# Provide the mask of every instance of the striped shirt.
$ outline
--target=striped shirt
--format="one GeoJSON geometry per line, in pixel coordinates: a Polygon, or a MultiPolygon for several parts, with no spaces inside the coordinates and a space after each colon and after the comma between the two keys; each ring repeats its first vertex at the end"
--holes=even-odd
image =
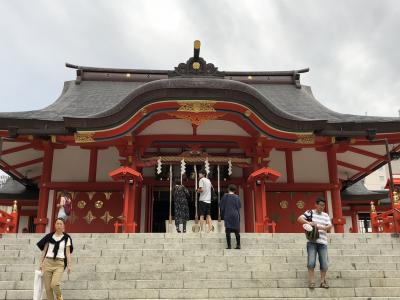
{"type": "MultiPolygon", "coordinates": [[[[321,212],[321,214],[318,214],[316,210],[312,210],[312,223],[313,222],[318,225],[327,226],[331,225],[331,221],[329,216],[326,212],[321,212]]],[[[316,241],[316,243],[324,244],[326,245],[328,244],[327,239],[327,234],[325,230],[318,230],[319,232],[319,237],[316,241]]],[[[311,215],[310,211],[306,211],[303,215],[308,219],[311,217],[311,215]]]]}

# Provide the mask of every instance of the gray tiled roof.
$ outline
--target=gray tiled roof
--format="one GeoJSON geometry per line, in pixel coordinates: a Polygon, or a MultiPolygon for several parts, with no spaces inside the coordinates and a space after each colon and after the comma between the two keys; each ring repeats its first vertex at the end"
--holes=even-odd
{"type": "MultiPolygon", "coordinates": [[[[124,99],[139,87],[149,84],[144,82],[83,81],[79,84],[75,84],[75,81],[66,81],[61,95],[54,103],[43,109],[39,110],[20,112],[0,113],[0,118],[27,119],[33,119],[53,121],[62,121],[63,117],[86,118],[96,117],[104,115],[108,115],[111,111],[118,111],[125,104],[124,99]]],[[[273,105],[276,110],[287,116],[294,120],[326,120],[330,123],[351,122],[388,122],[393,121],[400,122],[400,118],[361,116],[337,113],[323,106],[312,94],[310,87],[302,85],[300,89],[290,84],[248,84],[247,86],[255,89],[262,95],[265,105],[269,106],[273,105]]],[[[175,81],[180,79],[172,79],[175,81]]]]}

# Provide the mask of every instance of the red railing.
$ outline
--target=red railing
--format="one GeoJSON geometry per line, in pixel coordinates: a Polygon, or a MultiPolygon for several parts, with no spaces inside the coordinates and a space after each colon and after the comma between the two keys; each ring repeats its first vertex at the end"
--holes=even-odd
{"type": "Polygon", "coordinates": [[[275,233],[276,229],[276,222],[272,221],[268,218],[267,217],[264,221],[264,232],[269,233],[275,233]]]}
{"type": "Polygon", "coordinates": [[[118,232],[125,233],[134,233],[136,229],[137,224],[135,223],[127,223],[127,224],[120,222],[115,222],[114,225],[114,233],[120,233],[118,232]]]}
{"type": "Polygon", "coordinates": [[[370,214],[372,233],[400,233],[400,209],[399,205],[395,204],[393,208],[385,212],[377,213],[373,202],[371,202],[371,210],[370,214]]]}
{"type": "Polygon", "coordinates": [[[0,234],[11,233],[17,233],[18,227],[18,216],[17,201],[14,201],[14,203],[12,207],[12,212],[8,213],[2,210],[0,210],[0,234]]]}

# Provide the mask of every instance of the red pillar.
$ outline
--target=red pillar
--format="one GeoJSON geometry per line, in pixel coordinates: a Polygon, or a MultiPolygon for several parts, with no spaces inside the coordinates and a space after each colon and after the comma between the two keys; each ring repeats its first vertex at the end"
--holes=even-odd
{"type": "Polygon", "coordinates": [[[267,217],[266,202],[266,198],[265,183],[263,179],[260,180],[260,184],[255,183],[255,195],[254,199],[255,203],[255,232],[260,233],[266,232],[265,231],[265,221],[267,217]]]}
{"type": "Polygon", "coordinates": [[[49,196],[49,188],[47,187],[51,180],[51,176],[53,161],[53,148],[49,142],[44,142],[44,153],[42,169],[43,168],[40,184],[37,218],[35,218],[34,222],[36,225],[36,233],[44,233],[46,226],[48,223],[47,212],[48,208],[49,196]]]}
{"type": "Polygon", "coordinates": [[[352,233],[358,233],[358,228],[357,213],[356,211],[352,211],[351,213],[352,223],[352,233]]]}
{"type": "Polygon", "coordinates": [[[129,221],[129,193],[130,195],[129,179],[127,178],[125,178],[124,185],[124,207],[123,211],[124,223],[124,232],[128,232],[127,229],[127,224],[129,221]]]}
{"type": "Polygon", "coordinates": [[[244,185],[243,183],[244,210],[244,214],[245,214],[244,218],[245,222],[245,232],[254,232],[255,228],[254,227],[254,209],[251,185],[245,183],[244,185]]]}
{"type": "Polygon", "coordinates": [[[90,149],[90,157],[89,168],[89,172],[88,181],[91,182],[96,182],[97,165],[98,149],[93,148],[95,149],[90,149]]]}
{"type": "Polygon", "coordinates": [[[135,213],[136,227],[136,231],[134,232],[140,232],[141,228],[140,230],[141,216],[142,218],[141,214],[142,208],[141,210],[142,202],[141,200],[142,196],[142,182],[138,182],[137,184],[136,193],[136,197],[135,202],[136,204],[135,209],[136,215],[135,213]]]}
{"type": "Polygon", "coordinates": [[[136,232],[136,220],[135,215],[136,195],[136,182],[134,179],[133,184],[129,184],[129,192],[128,217],[128,221],[129,227],[128,225],[129,231],[127,232],[136,232]]]}
{"type": "Polygon", "coordinates": [[[293,152],[290,150],[285,150],[286,171],[287,175],[287,183],[294,183],[293,158],[293,152]]]}
{"type": "Polygon", "coordinates": [[[333,223],[336,233],[344,233],[344,224],[346,223],[345,219],[342,214],[342,210],[340,190],[340,182],[338,176],[337,168],[336,149],[332,146],[327,153],[328,164],[330,183],[334,185],[334,189],[331,189],[331,193],[333,213],[333,223]]]}

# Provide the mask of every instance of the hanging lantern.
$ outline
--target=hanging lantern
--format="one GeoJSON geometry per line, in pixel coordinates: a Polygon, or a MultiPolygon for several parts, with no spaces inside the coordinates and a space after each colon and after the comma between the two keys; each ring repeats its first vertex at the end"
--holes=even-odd
{"type": "Polygon", "coordinates": [[[228,175],[230,176],[232,173],[232,162],[230,158],[228,161],[228,175]]]}
{"type": "Polygon", "coordinates": [[[185,174],[186,170],[186,164],[184,160],[184,158],[182,158],[181,163],[181,176],[180,176],[181,178],[180,179],[182,185],[183,178],[183,174],[185,174]]]}
{"type": "Polygon", "coordinates": [[[208,156],[205,161],[205,170],[207,174],[208,175],[210,171],[210,167],[208,159],[208,156]]]}
{"type": "Polygon", "coordinates": [[[181,163],[181,175],[183,175],[186,171],[186,164],[184,158],[182,158],[181,163]]]}
{"type": "Polygon", "coordinates": [[[157,161],[157,174],[161,174],[162,170],[162,166],[161,157],[159,157],[159,159],[157,161]]]}

